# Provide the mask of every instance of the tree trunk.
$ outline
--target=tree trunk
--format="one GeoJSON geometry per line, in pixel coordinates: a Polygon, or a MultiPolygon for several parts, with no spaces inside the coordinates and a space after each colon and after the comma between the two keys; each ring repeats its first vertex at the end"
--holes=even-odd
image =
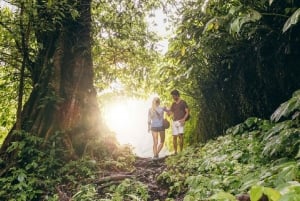
{"type": "MultiPolygon", "coordinates": [[[[36,32],[37,40],[42,46],[39,52],[38,59],[31,70],[34,87],[30,96],[23,109],[21,122],[22,130],[34,135],[44,138],[46,143],[50,136],[58,132],[62,135],[63,143],[70,157],[75,157],[83,154],[89,141],[93,140],[99,136],[101,127],[101,120],[96,98],[96,92],[93,83],[93,69],[91,53],[91,11],[90,13],[91,0],[77,0],[76,5],[79,15],[75,20],[65,12],[66,16],[62,23],[62,26],[51,31],[46,31],[40,30],[36,32]]],[[[14,127],[5,140],[1,148],[1,153],[4,153],[12,141],[20,140],[13,133],[14,127]]],[[[41,20],[49,18],[45,10],[38,10],[41,20]]]]}

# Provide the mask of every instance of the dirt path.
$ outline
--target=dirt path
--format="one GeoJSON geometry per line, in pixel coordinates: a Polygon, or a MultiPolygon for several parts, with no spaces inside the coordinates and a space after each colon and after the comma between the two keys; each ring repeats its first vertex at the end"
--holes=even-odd
{"type": "Polygon", "coordinates": [[[148,186],[149,193],[150,197],[149,201],[157,200],[164,201],[167,197],[168,190],[163,187],[164,186],[159,185],[156,181],[157,176],[166,168],[165,161],[166,157],[165,157],[154,160],[150,158],[137,158],[136,165],[135,163],[136,168],[135,175],[138,181],[142,182],[143,183],[148,186]]]}
{"type": "Polygon", "coordinates": [[[124,179],[129,178],[136,180],[142,183],[148,187],[148,192],[150,196],[149,201],[160,200],[158,201],[163,201],[167,198],[168,192],[167,188],[157,183],[156,179],[158,175],[162,173],[166,167],[165,162],[166,157],[164,157],[154,160],[151,158],[145,158],[137,157],[135,164],[135,170],[132,172],[111,172],[105,176],[96,181],[95,183],[98,187],[97,189],[100,194],[102,194],[104,189],[108,187],[113,184],[117,184],[121,183],[124,179]]]}

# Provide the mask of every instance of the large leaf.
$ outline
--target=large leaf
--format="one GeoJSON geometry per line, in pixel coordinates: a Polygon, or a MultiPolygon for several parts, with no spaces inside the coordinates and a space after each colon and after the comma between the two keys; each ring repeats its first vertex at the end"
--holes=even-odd
{"type": "Polygon", "coordinates": [[[237,200],[236,197],[229,193],[224,192],[220,192],[214,195],[209,198],[211,201],[211,199],[216,200],[232,201],[236,201],[237,200]]]}
{"type": "Polygon", "coordinates": [[[279,187],[278,188],[281,193],[283,196],[281,197],[279,201],[296,201],[300,200],[300,183],[293,181],[294,182],[289,182],[284,184],[279,187]]]}
{"type": "Polygon", "coordinates": [[[243,25],[250,22],[255,22],[259,20],[260,20],[262,15],[257,11],[252,9],[248,9],[246,13],[244,13],[240,16],[235,19],[234,20],[231,24],[230,27],[230,33],[235,34],[239,33],[243,25]]]}
{"type": "Polygon", "coordinates": [[[263,193],[263,188],[259,186],[253,186],[250,191],[250,199],[253,201],[257,201],[262,197],[263,193]]]}
{"type": "Polygon", "coordinates": [[[277,190],[270,188],[264,187],[264,194],[267,195],[267,198],[268,196],[269,200],[274,201],[279,201],[280,197],[281,199],[281,195],[277,190]]]}
{"type": "Polygon", "coordinates": [[[292,15],[285,23],[283,29],[283,33],[287,31],[290,27],[298,23],[300,18],[300,8],[298,8],[292,15]]]}
{"type": "Polygon", "coordinates": [[[299,90],[295,92],[294,91],[293,97],[289,100],[281,104],[279,108],[277,108],[273,114],[271,116],[271,121],[277,122],[283,117],[288,117],[293,115],[296,111],[300,110],[300,90],[299,90]]]}
{"type": "Polygon", "coordinates": [[[270,157],[286,156],[290,156],[297,157],[297,151],[299,146],[300,140],[299,138],[300,130],[299,128],[292,128],[295,126],[291,123],[294,121],[288,120],[277,124],[265,134],[263,141],[264,144],[265,142],[265,146],[262,152],[263,156],[270,157]]]}
{"type": "Polygon", "coordinates": [[[278,200],[281,201],[299,201],[300,199],[300,194],[294,193],[291,193],[284,195],[278,200]]]}
{"type": "Polygon", "coordinates": [[[281,195],[279,192],[274,189],[266,187],[260,186],[253,186],[250,191],[250,197],[251,201],[258,201],[261,197],[263,194],[267,196],[271,201],[278,201],[280,199],[281,195]]]}
{"type": "Polygon", "coordinates": [[[217,27],[218,22],[218,18],[215,17],[213,18],[207,22],[204,28],[203,33],[210,31],[215,27],[217,27]]]}

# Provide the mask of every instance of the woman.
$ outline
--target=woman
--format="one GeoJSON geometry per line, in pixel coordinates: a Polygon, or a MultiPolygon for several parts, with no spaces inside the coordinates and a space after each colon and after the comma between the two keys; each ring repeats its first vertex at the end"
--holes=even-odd
{"type": "Polygon", "coordinates": [[[152,106],[149,110],[148,115],[148,133],[151,130],[153,138],[153,149],[154,159],[156,159],[159,157],[159,153],[163,147],[165,139],[165,130],[163,126],[164,112],[165,110],[166,112],[165,108],[161,107],[160,104],[160,99],[157,97],[155,97],[152,102],[152,106]],[[160,135],[160,143],[158,146],[158,135],[160,135]]]}

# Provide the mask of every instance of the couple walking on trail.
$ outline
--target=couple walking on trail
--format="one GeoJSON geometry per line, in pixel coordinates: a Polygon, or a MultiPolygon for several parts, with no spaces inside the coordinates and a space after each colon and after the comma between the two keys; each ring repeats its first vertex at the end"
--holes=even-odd
{"type": "Polygon", "coordinates": [[[157,97],[154,98],[152,102],[152,106],[149,110],[148,115],[148,132],[151,131],[153,139],[153,149],[154,159],[157,159],[159,157],[159,153],[163,147],[165,139],[165,131],[166,127],[164,125],[164,113],[167,113],[168,116],[172,116],[172,127],[173,143],[174,153],[177,154],[177,145],[178,147],[177,140],[179,144],[179,150],[182,151],[183,147],[183,138],[185,121],[186,121],[189,115],[189,111],[188,106],[186,102],[180,98],[180,94],[178,90],[173,90],[171,93],[173,100],[174,100],[170,108],[160,106],[160,99],[157,97]],[[158,145],[158,138],[160,138],[160,142],[158,145]]]}

